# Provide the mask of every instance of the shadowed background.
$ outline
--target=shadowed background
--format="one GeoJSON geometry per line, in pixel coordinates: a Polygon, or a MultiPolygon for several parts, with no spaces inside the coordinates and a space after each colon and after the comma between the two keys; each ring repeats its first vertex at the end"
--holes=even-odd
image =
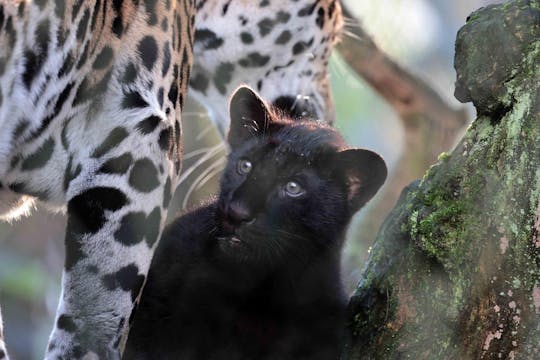
{"type": "MultiPolygon", "coordinates": [[[[54,214],[38,207],[30,217],[18,220],[12,224],[0,223],[0,297],[8,347],[13,359],[38,359],[42,357],[55,312],[60,289],[60,277],[64,256],[63,244],[65,221],[64,214],[54,214]]],[[[348,0],[348,4],[352,12],[362,20],[363,27],[373,38],[377,45],[401,65],[429,84],[450,105],[457,108],[461,106],[453,97],[455,75],[453,69],[454,40],[457,31],[471,11],[495,1],[481,0],[458,0],[450,2],[445,0],[400,0],[368,1],[348,0]]],[[[331,63],[332,86],[337,110],[337,127],[344,135],[350,145],[372,149],[384,156],[390,169],[390,178],[399,160],[403,145],[403,125],[393,109],[375,92],[348,68],[338,54],[334,54],[331,63]]],[[[176,195],[170,214],[173,215],[185,207],[192,206],[216,191],[219,174],[226,150],[201,107],[189,101],[184,113],[184,180],[176,195]]],[[[353,288],[369,252],[370,242],[354,241],[362,236],[362,228],[357,226],[368,209],[364,209],[355,219],[351,226],[345,251],[343,271],[345,282],[349,291],[353,288]]],[[[353,30],[351,21],[347,21],[346,32],[353,30]]],[[[376,204],[376,197],[369,206],[376,204]]]]}

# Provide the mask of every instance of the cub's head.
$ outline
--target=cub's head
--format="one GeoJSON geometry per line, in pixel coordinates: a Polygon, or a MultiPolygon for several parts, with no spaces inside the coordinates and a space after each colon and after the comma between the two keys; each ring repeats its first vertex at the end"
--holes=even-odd
{"type": "Polygon", "coordinates": [[[274,263],[293,258],[304,259],[317,253],[340,248],[346,227],[354,213],[373,197],[386,178],[387,170],[383,159],[374,152],[363,149],[348,148],[340,134],[332,128],[321,123],[293,121],[267,105],[254,91],[247,87],[240,87],[234,94],[230,102],[230,128],[228,139],[231,150],[222,179],[217,215],[219,245],[226,253],[248,260],[254,260],[260,263],[274,263]]]}

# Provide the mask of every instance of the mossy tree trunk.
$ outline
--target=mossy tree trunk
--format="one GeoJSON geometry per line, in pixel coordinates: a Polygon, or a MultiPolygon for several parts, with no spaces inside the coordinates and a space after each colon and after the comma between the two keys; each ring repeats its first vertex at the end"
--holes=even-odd
{"type": "Polygon", "coordinates": [[[456,97],[462,101],[473,101],[479,115],[453,152],[442,156],[440,162],[429,170],[422,180],[412,184],[404,190],[396,206],[382,225],[361,280],[349,306],[349,321],[342,359],[540,359],[540,30],[540,0],[519,0],[480,9],[471,15],[457,36],[455,65],[457,74],[456,97]]]}

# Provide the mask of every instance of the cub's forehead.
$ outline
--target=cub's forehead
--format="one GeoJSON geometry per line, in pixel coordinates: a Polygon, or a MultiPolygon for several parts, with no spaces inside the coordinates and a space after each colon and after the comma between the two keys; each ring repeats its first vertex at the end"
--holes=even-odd
{"type": "Polygon", "coordinates": [[[301,146],[294,142],[288,141],[287,142],[273,143],[264,146],[264,150],[255,160],[258,164],[254,165],[271,177],[277,177],[290,176],[295,173],[301,173],[309,169],[313,169],[317,167],[320,154],[315,153],[312,149],[301,146]]]}
{"type": "Polygon", "coordinates": [[[337,151],[345,146],[343,139],[339,133],[331,128],[310,123],[302,123],[298,125],[286,127],[275,133],[269,135],[266,141],[269,147],[273,148],[273,151],[277,157],[287,157],[308,162],[313,162],[321,155],[337,151]]]}
{"type": "Polygon", "coordinates": [[[316,152],[320,149],[337,148],[345,146],[343,138],[335,129],[323,124],[311,121],[305,121],[297,123],[292,122],[269,135],[269,141],[288,146],[292,146],[297,152],[316,152]]]}
{"type": "Polygon", "coordinates": [[[299,164],[312,165],[323,155],[338,151],[346,146],[343,139],[335,129],[311,122],[305,122],[303,123],[291,123],[284,126],[277,127],[260,136],[255,136],[248,140],[235,151],[231,153],[231,159],[244,157],[260,163],[272,164],[273,166],[289,164],[292,165],[299,164]]]}

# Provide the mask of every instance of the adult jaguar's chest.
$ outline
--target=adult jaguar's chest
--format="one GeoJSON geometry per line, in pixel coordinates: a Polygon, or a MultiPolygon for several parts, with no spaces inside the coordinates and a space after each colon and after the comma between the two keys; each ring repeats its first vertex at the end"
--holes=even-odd
{"type": "MultiPolygon", "coordinates": [[[[0,108],[0,175],[3,186],[16,192],[33,195],[44,201],[60,204],[65,203],[71,195],[79,192],[77,181],[88,182],[109,159],[111,150],[121,151],[135,163],[139,153],[165,151],[167,159],[179,164],[180,111],[185,95],[191,59],[192,33],[189,20],[181,22],[179,10],[188,9],[183,1],[143,7],[116,2],[93,0],[95,1],[17,3],[9,2],[3,6],[3,30],[0,42],[7,45],[0,54],[7,71],[0,73],[0,86],[3,102],[0,108]],[[141,133],[146,136],[135,139],[141,133]]],[[[125,166],[113,169],[109,166],[102,172],[119,174],[130,171],[125,166]]]]}
{"type": "MultiPolygon", "coordinates": [[[[118,358],[133,306],[142,287],[151,258],[164,223],[170,199],[178,178],[181,158],[181,134],[180,115],[186,93],[191,65],[193,38],[194,1],[48,1],[0,1],[0,166],[1,198],[10,205],[19,204],[22,196],[30,196],[54,205],[67,206],[66,256],[62,295],[46,358],[79,358],[96,355],[101,358],[118,358]]],[[[1,338],[0,351],[5,352],[1,338]]]]}

